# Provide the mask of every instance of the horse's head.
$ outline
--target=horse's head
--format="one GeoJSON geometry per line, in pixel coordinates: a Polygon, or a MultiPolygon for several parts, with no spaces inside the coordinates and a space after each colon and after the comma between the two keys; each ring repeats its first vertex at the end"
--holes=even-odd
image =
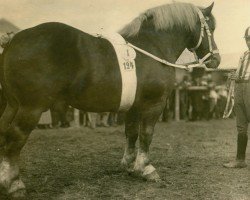
{"type": "Polygon", "coordinates": [[[220,62],[220,57],[219,52],[217,48],[217,46],[214,40],[215,20],[215,19],[211,13],[214,3],[212,3],[209,7],[205,8],[197,8],[198,19],[197,21],[195,30],[196,30],[192,36],[189,47],[189,50],[195,53],[195,54],[199,60],[200,63],[205,63],[208,68],[216,68],[219,66],[220,62]]]}

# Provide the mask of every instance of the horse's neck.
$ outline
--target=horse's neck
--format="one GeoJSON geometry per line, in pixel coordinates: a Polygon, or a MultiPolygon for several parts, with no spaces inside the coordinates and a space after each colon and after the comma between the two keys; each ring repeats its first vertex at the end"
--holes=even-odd
{"type": "Polygon", "coordinates": [[[188,37],[186,34],[182,34],[178,32],[165,32],[161,31],[163,32],[152,33],[154,32],[148,32],[142,33],[137,36],[133,38],[126,38],[128,41],[148,52],[154,54],[154,55],[173,63],[176,62],[176,61],[183,51],[187,46],[188,37]]]}

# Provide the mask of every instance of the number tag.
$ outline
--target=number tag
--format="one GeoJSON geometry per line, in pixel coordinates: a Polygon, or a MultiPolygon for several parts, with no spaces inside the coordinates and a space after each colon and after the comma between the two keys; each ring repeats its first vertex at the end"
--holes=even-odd
{"type": "Polygon", "coordinates": [[[123,63],[124,69],[125,70],[133,70],[134,69],[134,65],[133,62],[127,61],[123,63]]]}

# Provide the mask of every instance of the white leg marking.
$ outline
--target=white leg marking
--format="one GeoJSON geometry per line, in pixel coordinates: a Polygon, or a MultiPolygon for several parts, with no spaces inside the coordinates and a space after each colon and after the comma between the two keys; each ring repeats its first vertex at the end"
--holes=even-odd
{"type": "Polygon", "coordinates": [[[19,170],[17,166],[11,166],[11,165],[8,159],[4,158],[0,166],[0,184],[2,184],[5,188],[9,188],[12,180],[16,177],[18,176],[19,170]]]}
{"type": "Polygon", "coordinates": [[[25,186],[21,179],[18,179],[14,181],[13,182],[11,185],[10,190],[9,188],[8,193],[12,193],[22,189],[25,189],[25,186]]]}
{"type": "Polygon", "coordinates": [[[144,170],[146,161],[148,160],[147,155],[148,154],[142,153],[141,153],[138,151],[136,159],[134,168],[136,172],[137,171],[143,172],[144,170]]]}

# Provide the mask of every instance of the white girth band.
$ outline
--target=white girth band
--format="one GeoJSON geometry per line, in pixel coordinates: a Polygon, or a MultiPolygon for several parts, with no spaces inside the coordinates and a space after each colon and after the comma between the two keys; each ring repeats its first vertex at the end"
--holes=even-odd
{"type": "Polygon", "coordinates": [[[95,36],[104,38],[108,40],[113,46],[115,50],[117,57],[121,74],[122,84],[121,100],[120,102],[119,111],[125,111],[129,110],[132,105],[133,105],[135,98],[137,86],[137,80],[136,71],[135,60],[136,54],[135,50],[131,47],[127,45],[126,41],[124,39],[120,34],[116,33],[107,33],[103,34],[104,33],[100,34],[95,35],[95,36]]]}

